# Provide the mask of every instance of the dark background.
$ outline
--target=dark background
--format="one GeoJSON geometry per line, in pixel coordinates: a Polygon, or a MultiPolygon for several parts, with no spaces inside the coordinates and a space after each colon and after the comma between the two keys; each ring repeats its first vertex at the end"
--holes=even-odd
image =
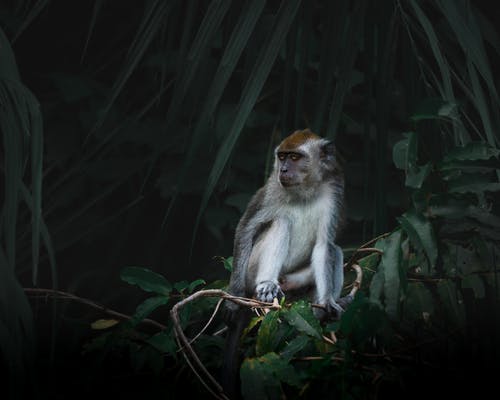
{"type": "MultiPolygon", "coordinates": [[[[229,277],[217,256],[231,256],[234,229],[250,197],[265,181],[272,164],[273,149],[282,138],[294,130],[308,127],[319,134],[335,140],[345,168],[347,220],[340,243],[347,252],[373,237],[393,229],[412,200],[404,186],[405,176],[392,162],[392,149],[406,131],[418,131],[423,159],[437,160],[453,145],[480,139],[497,148],[499,139],[498,103],[493,88],[499,86],[494,67],[499,64],[498,13],[493,2],[459,1],[453,7],[467,24],[457,31],[440,1],[324,1],[282,2],[275,0],[260,2],[238,1],[9,1],[0,2],[0,27],[5,35],[0,44],[0,60],[5,69],[14,62],[5,49],[10,44],[23,86],[37,98],[43,120],[42,215],[51,243],[42,240],[38,276],[33,280],[31,232],[32,212],[21,201],[15,223],[16,278],[22,287],[59,288],[130,314],[144,295],[120,280],[120,271],[127,266],[145,267],[164,275],[171,282],[201,278],[208,282],[229,277]],[[437,113],[436,104],[458,103],[455,130],[436,117],[416,123],[412,116],[437,113]],[[486,63],[476,65],[485,101],[481,102],[468,65],[474,62],[475,40],[482,42],[486,63]],[[450,97],[435,48],[441,49],[455,97],[450,97]],[[241,23],[247,23],[248,37],[229,48],[241,23]],[[437,37],[431,39],[418,9],[422,12],[437,37]]],[[[35,177],[30,165],[33,135],[26,135],[19,151],[23,161],[22,180],[32,190],[35,177]]],[[[51,334],[50,311],[37,300],[32,304],[42,344],[51,334]]],[[[82,333],[69,328],[62,346],[72,349],[80,343],[82,333]]],[[[4,208],[2,245],[8,248],[7,220],[4,208]]],[[[68,314],[68,320],[85,315],[84,307],[68,314]]],[[[2,185],[8,192],[8,168],[2,170],[2,185]]],[[[0,157],[5,158],[11,146],[4,140],[0,157]]],[[[13,114],[4,101],[4,112],[13,114]]],[[[10,82],[14,75],[1,77],[10,82]]]]}

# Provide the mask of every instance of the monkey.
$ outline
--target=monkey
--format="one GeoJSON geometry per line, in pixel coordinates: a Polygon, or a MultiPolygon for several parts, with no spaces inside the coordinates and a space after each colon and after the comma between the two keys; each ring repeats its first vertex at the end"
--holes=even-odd
{"type": "MultiPolygon", "coordinates": [[[[343,282],[343,252],[336,242],[337,234],[343,222],[344,206],[344,179],[333,142],[323,138],[309,130],[296,130],[276,147],[273,169],[265,185],[259,189],[251,199],[236,228],[233,253],[233,269],[229,281],[228,292],[235,296],[252,297],[265,302],[272,302],[274,298],[281,299],[285,294],[311,288],[314,302],[324,306],[324,311],[315,308],[315,314],[322,319],[330,317],[338,318],[352,299],[348,297],[340,298],[343,282]]],[[[230,396],[235,395],[238,367],[238,345],[240,336],[249,319],[248,310],[244,310],[233,303],[226,301],[226,320],[228,327],[223,375],[223,387],[230,396]]]]}

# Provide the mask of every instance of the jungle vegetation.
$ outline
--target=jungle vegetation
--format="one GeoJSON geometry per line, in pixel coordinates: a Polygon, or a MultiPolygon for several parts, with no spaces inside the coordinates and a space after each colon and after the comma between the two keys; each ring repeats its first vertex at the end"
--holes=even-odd
{"type": "MultiPolygon", "coordinates": [[[[355,301],[340,320],[322,325],[312,316],[310,303],[300,301],[255,317],[243,341],[242,398],[382,398],[388,395],[420,396],[460,394],[464,389],[481,390],[494,385],[500,353],[499,281],[500,237],[500,104],[495,66],[500,62],[500,44],[496,8],[480,0],[308,0],[169,0],[123,1],[5,0],[0,3],[0,345],[1,369],[10,398],[86,398],[111,392],[125,398],[211,396],[176,341],[170,311],[175,304],[200,290],[224,289],[230,273],[233,231],[251,195],[263,184],[270,170],[274,147],[287,133],[306,127],[337,142],[346,177],[347,222],[340,240],[347,260],[357,261],[364,274],[355,301]],[[356,251],[368,242],[371,252],[356,251]]],[[[219,314],[192,344],[204,367],[217,378],[223,343],[219,314]]],[[[208,322],[219,299],[202,297],[180,309],[180,327],[193,339],[208,322]]],[[[347,284],[354,274],[346,268],[347,284]]]]}

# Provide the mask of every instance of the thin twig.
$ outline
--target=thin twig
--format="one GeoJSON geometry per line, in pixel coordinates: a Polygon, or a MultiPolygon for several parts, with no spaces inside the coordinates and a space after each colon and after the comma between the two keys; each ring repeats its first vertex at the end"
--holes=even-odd
{"type": "MultiPolygon", "coordinates": [[[[223,400],[229,400],[223,393],[220,395],[214,392],[207,383],[199,374],[195,367],[192,364],[189,358],[185,352],[183,351],[182,353],[184,358],[186,362],[193,372],[198,378],[202,385],[206,388],[208,392],[212,394],[215,398],[223,400]]],[[[180,342],[179,338],[176,333],[175,337],[179,348],[183,348],[180,342]]]]}
{"type": "MultiPolygon", "coordinates": [[[[40,288],[24,288],[25,294],[37,297],[51,297],[55,299],[70,300],[84,304],[96,309],[106,314],[126,320],[132,319],[132,316],[127,315],[117,311],[110,309],[91,300],[77,296],[71,293],[59,290],[40,288]]],[[[167,330],[166,326],[154,320],[146,318],[140,322],[152,325],[162,330],[167,330]]]]}
{"type": "Polygon", "coordinates": [[[371,247],[367,247],[369,246],[381,239],[391,234],[388,232],[383,234],[382,234],[368,241],[360,246],[359,247],[352,255],[349,260],[345,265],[345,267],[350,265],[354,263],[357,259],[357,257],[360,253],[365,252],[376,252],[379,254],[384,254],[382,253],[384,252],[379,249],[371,247]]]}
{"type": "MultiPolygon", "coordinates": [[[[220,307],[220,306],[224,300],[222,297],[218,302],[213,313],[212,314],[209,320],[205,325],[200,331],[199,333],[192,338],[189,342],[191,344],[195,341],[204,333],[215,317],[220,307]]],[[[180,351],[183,349],[181,348],[180,347],[178,351],[180,351]]]]}
{"type": "Polygon", "coordinates": [[[216,396],[214,397],[226,399],[226,397],[221,386],[205,367],[199,358],[184,334],[180,322],[178,310],[196,299],[203,297],[218,297],[249,307],[258,307],[262,308],[267,307],[272,307],[272,303],[268,303],[257,301],[252,299],[248,299],[232,296],[223,290],[215,289],[210,289],[206,290],[201,290],[176,303],[172,308],[170,312],[176,336],[180,343],[183,347],[185,352],[190,356],[192,361],[196,366],[190,365],[193,370],[204,384],[207,379],[216,390],[215,394],[213,390],[209,391],[216,396]],[[203,373],[205,379],[201,378],[201,373],[203,373]]]}

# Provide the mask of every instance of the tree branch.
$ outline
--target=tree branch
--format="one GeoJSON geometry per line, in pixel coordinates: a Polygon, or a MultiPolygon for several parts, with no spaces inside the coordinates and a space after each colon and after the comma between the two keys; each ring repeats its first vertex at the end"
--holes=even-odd
{"type": "MultiPolygon", "coordinates": [[[[91,300],[77,296],[71,293],[54,289],[34,288],[24,288],[24,292],[29,296],[34,297],[41,297],[75,301],[86,305],[96,309],[104,313],[124,320],[129,320],[133,317],[106,307],[91,300]]],[[[154,326],[162,330],[167,330],[166,326],[152,319],[146,318],[139,322],[154,326]]]]}

